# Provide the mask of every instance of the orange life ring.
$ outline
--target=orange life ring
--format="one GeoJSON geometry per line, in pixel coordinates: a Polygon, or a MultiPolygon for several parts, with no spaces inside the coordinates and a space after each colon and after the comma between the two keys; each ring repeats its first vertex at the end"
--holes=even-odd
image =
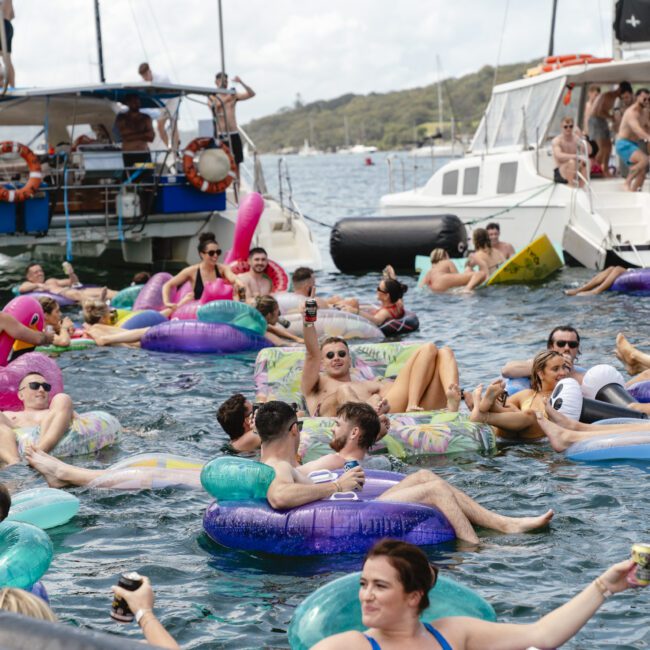
{"type": "Polygon", "coordinates": [[[216,143],[213,139],[208,137],[199,137],[190,142],[185,149],[183,155],[183,170],[188,182],[194,187],[202,192],[213,193],[219,193],[224,192],[237,176],[237,167],[234,159],[228,147],[223,142],[216,145],[221,148],[227,156],[230,164],[230,171],[224,179],[218,182],[209,182],[200,175],[194,163],[194,155],[198,152],[216,143]]]}
{"type": "Polygon", "coordinates": [[[590,54],[570,54],[566,55],[561,55],[547,56],[543,61],[544,64],[560,64],[564,63],[568,61],[575,60],[590,59],[594,57],[590,54]]]}
{"type": "Polygon", "coordinates": [[[29,178],[26,184],[20,188],[10,189],[4,187],[0,187],[0,201],[16,203],[22,202],[33,197],[35,193],[42,181],[41,165],[36,155],[26,146],[20,143],[12,141],[5,141],[0,143],[0,154],[12,153],[20,155],[27,164],[29,171],[29,178]]]}
{"type": "MultiPolygon", "coordinates": [[[[286,291],[288,288],[288,276],[282,267],[276,262],[269,259],[267,268],[265,274],[268,276],[272,283],[272,288],[273,292],[277,292],[286,291]]],[[[235,274],[247,273],[250,270],[250,266],[247,260],[239,260],[229,265],[235,274]]]]}
{"type": "Polygon", "coordinates": [[[575,54],[573,55],[553,56],[544,58],[541,68],[543,72],[548,72],[571,66],[589,64],[598,64],[612,62],[612,58],[595,57],[588,54],[575,54]]]}

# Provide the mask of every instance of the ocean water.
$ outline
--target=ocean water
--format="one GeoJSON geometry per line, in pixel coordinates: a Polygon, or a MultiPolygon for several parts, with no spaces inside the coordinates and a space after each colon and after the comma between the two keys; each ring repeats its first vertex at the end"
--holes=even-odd
{"type": "MultiPolygon", "coordinates": [[[[282,559],[253,555],[215,546],[202,532],[202,514],[209,501],[207,494],[173,489],[127,493],[71,488],[81,501],[80,513],[69,524],[50,531],[57,552],[45,579],[55,612],[64,621],[80,626],[138,638],[136,626],[122,626],[109,619],[110,589],[120,572],[133,569],[152,577],[158,615],[185,649],[288,647],[286,631],[296,606],[319,585],[360,565],[360,557],[282,559]]],[[[575,464],[541,444],[506,447],[493,457],[434,458],[421,462],[487,507],[512,516],[540,513],[551,507],[557,512],[549,530],[528,535],[500,535],[482,530],[479,550],[454,543],[431,550],[429,556],[457,580],[477,590],[495,607],[500,621],[529,623],[569,599],[610,564],[628,556],[632,542],[647,541],[650,505],[647,464],[627,463],[575,464]]],[[[165,355],[130,349],[95,349],[61,355],[65,386],[79,412],[102,408],[116,415],[128,430],[119,446],[73,462],[98,469],[135,453],[163,451],[208,459],[216,455],[226,438],[214,419],[217,405],[234,391],[251,393],[253,354],[232,357],[165,355]]],[[[604,361],[619,366],[612,352],[616,333],[621,330],[643,345],[648,341],[646,299],[614,294],[582,298],[566,298],[561,290],[590,276],[590,271],[569,269],[540,286],[494,287],[467,296],[426,294],[415,290],[415,277],[407,277],[406,305],[420,315],[421,329],[413,338],[452,346],[458,359],[462,386],[468,388],[493,379],[507,359],[529,357],[543,348],[550,329],[557,324],[572,323],[583,335],[581,364],[587,366],[604,361]]],[[[288,157],[294,196],[306,214],[328,225],[342,217],[375,213],[378,197],[388,189],[385,154],[372,156],[376,164],[367,168],[361,156],[288,157]]],[[[646,648],[650,643],[650,592],[628,592],[611,598],[568,648],[646,648]]],[[[325,270],[318,276],[321,290],[372,299],[378,274],[349,278],[338,273],[327,256],[329,227],[314,223],[314,232],[325,253],[325,270]]],[[[26,465],[0,471],[0,478],[16,490],[42,485],[42,480],[26,465]]],[[[128,269],[111,275],[80,265],[77,270],[84,280],[124,287],[131,273],[128,269]]],[[[20,276],[22,264],[3,262],[2,295],[20,276]]],[[[277,158],[269,156],[263,160],[270,188],[277,187],[277,158]]],[[[429,161],[420,161],[419,178],[426,179],[431,170],[429,161]]]]}

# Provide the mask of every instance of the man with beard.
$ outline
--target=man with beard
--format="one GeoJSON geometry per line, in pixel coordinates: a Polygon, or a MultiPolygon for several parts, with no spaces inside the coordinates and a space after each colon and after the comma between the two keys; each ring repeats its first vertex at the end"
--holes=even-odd
{"type": "Polygon", "coordinates": [[[268,256],[264,248],[259,247],[250,249],[248,259],[250,270],[246,273],[239,275],[238,278],[245,287],[246,291],[246,302],[252,304],[258,296],[263,296],[270,295],[272,290],[272,282],[266,273],[268,265],[268,256]]]}

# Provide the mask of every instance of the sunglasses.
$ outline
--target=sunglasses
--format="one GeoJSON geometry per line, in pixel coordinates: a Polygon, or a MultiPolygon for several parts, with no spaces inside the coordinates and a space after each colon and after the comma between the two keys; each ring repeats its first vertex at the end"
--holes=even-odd
{"type": "Polygon", "coordinates": [[[326,358],[332,360],[330,359],[334,359],[337,354],[339,358],[345,358],[347,355],[347,351],[343,350],[340,350],[335,353],[334,351],[330,351],[326,353],[326,358]]]}
{"type": "Polygon", "coordinates": [[[216,256],[214,255],[218,256],[222,254],[222,249],[212,249],[214,250],[204,251],[204,255],[205,254],[211,257],[216,256]]]}
{"type": "Polygon", "coordinates": [[[383,293],[387,293],[389,292],[385,289],[382,289],[381,286],[377,286],[377,291],[383,293]]]}
{"type": "Polygon", "coordinates": [[[297,425],[299,432],[301,432],[303,428],[303,421],[297,420],[290,425],[289,429],[291,429],[295,423],[295,425],[297,425]]]}
{"type": "Polygon", "coordinates": [[[567,129],[573,129],[574,127],[574,125],[572,124],[566,124],[562,126],[564,127],[562,128],[567,129]]]}
{"type": "Polygon", "coordinates": [[[563,347],[567,346],[571,349],[575,349],[579,346],[579,342],[577,341],[573,341],[557,340],[553,342],[553,344],[561,348],[565,348],[563,347]]]}
{"type": "MultiPolygon", "coordinates": [[[[44,382],[39,382],[33,381],[26,384],[31,390],[35,391],[42,387],[45,392],[50,392],[52,388],[51,384],[44,382]]],[[[21,390],[26,387],[24,385],[21,390]]]]}

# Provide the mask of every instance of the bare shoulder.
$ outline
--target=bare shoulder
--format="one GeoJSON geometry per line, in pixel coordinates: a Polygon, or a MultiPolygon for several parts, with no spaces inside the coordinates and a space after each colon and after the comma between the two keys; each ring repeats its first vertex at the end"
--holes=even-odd
{"type": "Polygon", "coordinates": [[[354,650],[359,649],[367,650],[368,646],[368,640],[361,632],[355,631],[349,631],[329,637],[312,646],[312,650],[354,650]]]}

